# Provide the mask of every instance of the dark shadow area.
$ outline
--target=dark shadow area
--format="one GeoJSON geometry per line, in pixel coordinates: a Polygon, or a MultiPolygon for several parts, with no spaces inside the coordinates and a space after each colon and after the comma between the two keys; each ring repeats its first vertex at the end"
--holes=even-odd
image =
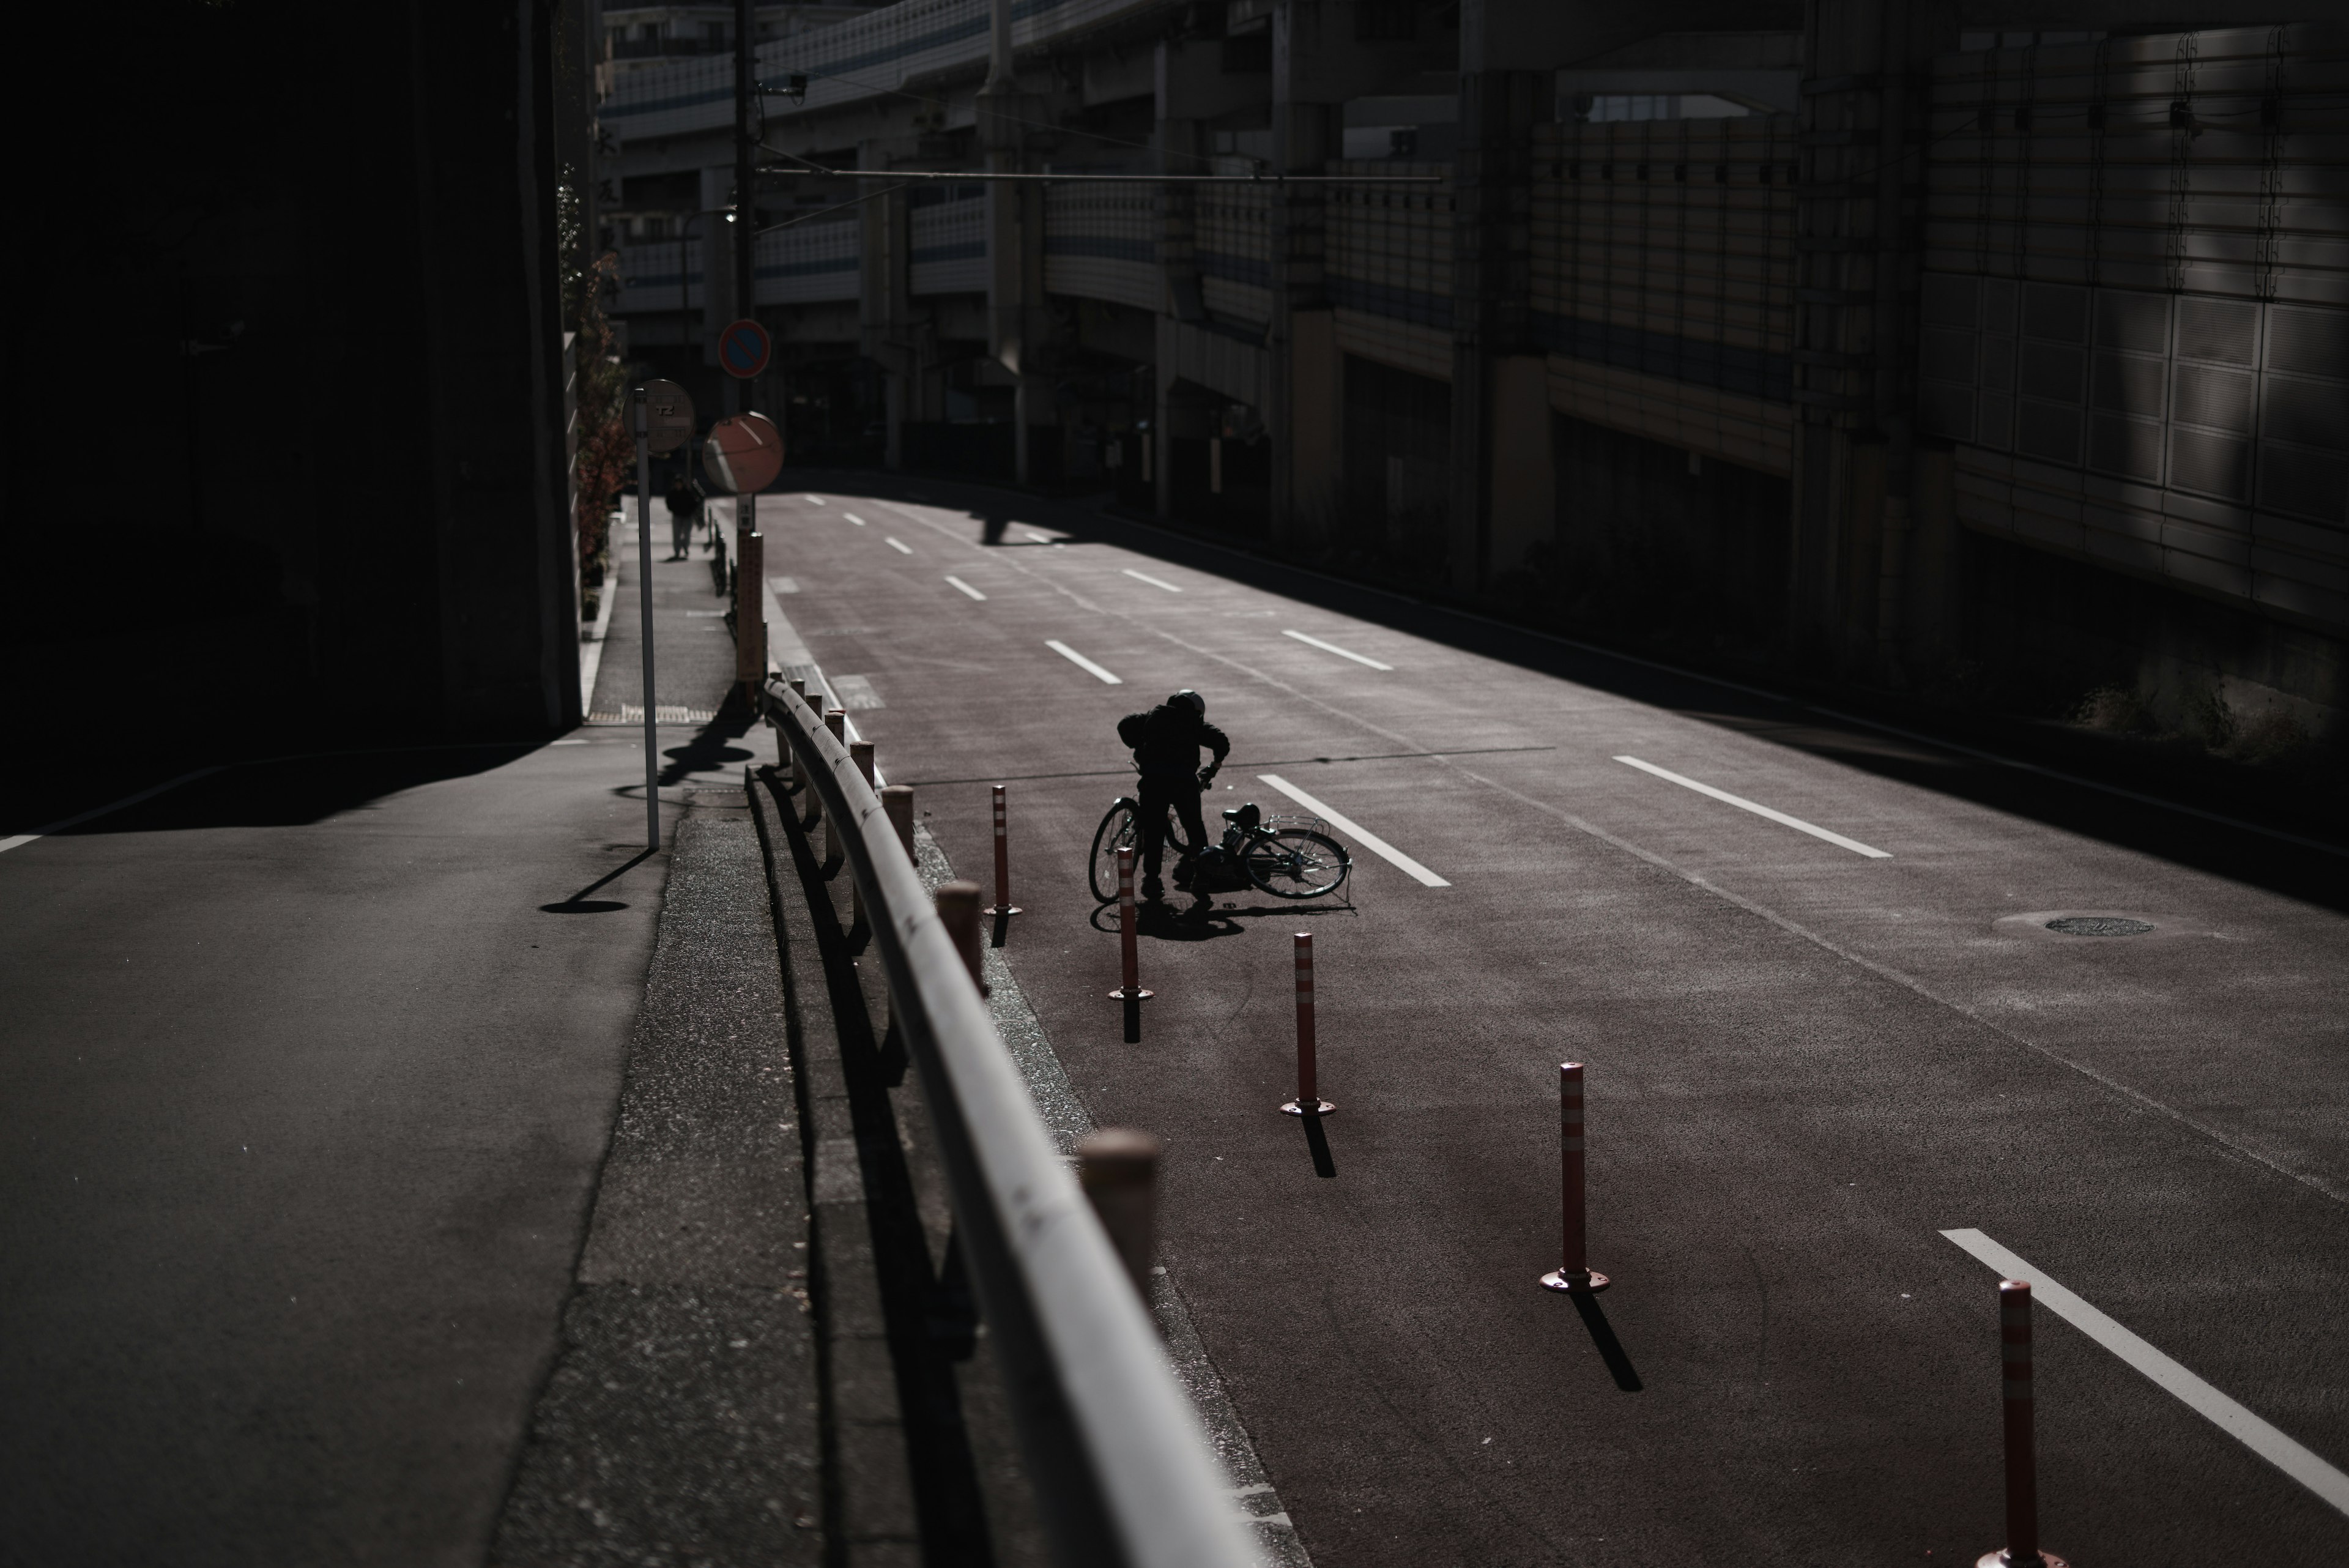
{"type": "Polygon", "coordinates": [[[1335,1179],[1337,1172],[1324,1126],[1325,1117],[1319,1116],[1302,1116],[1296,1118],[1300,1122],[1317,1178],[1335,1179]]]}
{"type": "Polygon", "coordinates": [[[1123,1041],[1127,1044],[1139,1044],[1142,1038],[1141,1025],[1142,1009],[1140,998],[1127,997],[1122,999],[1123,1021],[1123,1041]]]}
{"type": "Polygon", "coordinates": [[[657,851],[647,847],[640,850],[628,860],[562,901],[538,906],[542,912],[559,914],[582,914],[612,912],[629,908],[626,903],[612,900],[592,900],[588,897],[651,857],[657,851]]]}
{"type": "MultiPolygon", "coordinates": [[[[1553,745],[1485,748],[1467,748],[1444,752],[1418,752],[1257,759],[1234,757],[1226,764],[1235,770],[1392,760],[1498,754],[1556,751],[1553,745]]],[[[915,779],[900,781],[916,786],[1031,782],[1079,778],[1133,778],[1133,767],[1029,774],[993,774],[981,777],[915,779]]]]}
{"type": "MultiPolygon", "coordinates": [[[[58,829],[59,836],[185,831],[217,827],[298,826],[316,823],[383,797],[430,784],[488,773],[543,748],[543,741],[454,741],[232,761],[136,803],[58,829]]],[[[27,805],[47,805],[55,815],[10,815],[7,832],[38,831],[48,824],[165,784],[173,774],[94,784],[83,775],[70,796],[27,800],[27,805]]]]}
{"type": "MultiPolygon", "coordinates": [[[[1180,566],[1743,732],[1885,777],[2331,909],[2349,910],[2349,844],[2343,841],[2336,787],[2219,762],[2168,755],[2157,745],[2007,713],[1932,706],[1916,698],[1803,680],[1776,670],[1725,670],[1716,675],[1675,665],[1702,653],[1673,647],[1617,649],[1325,574],[1236,545],[1095,510],[1096,503],[1013,497],[1001,491],[929,480],[930,505],[965,505],[976,518],[1030,520],[1081,542],[1105,542],[1180,566]],[[2258,829],[2311,838],[2331,849],[2279,840],[2258,829]]],[[[862,472],[828,476],[833,487],[894,500],[906,493],[896,475],[862,472]]]]}
{"type": "Polygon", "coordinates": [[[1010,926],[1011,915],[1008,913],[999,913],[991,918],[990,946],[999,949],[1005,946],[1010,926]]]}
{"type": "MultiPolygon", "coordinates": [[[[977,1304],[957,1248],[950,1243],[944,1266],[934,1272],[918,1197],[891,1090],[904,1084],[904,1052],[888,1032],[875,1039],[874,1021],[835,900],[806,831],[787,826],[789,857],[809,907],[839,1041],[841,1065],[850,1105],[888,1349],[894,1367],[926,1561],[966,1563],[982,1568],[993,1560],[987,1512],[954,1364],[970,1355],[978,1331],[977,1304]]],[[[786,825],[792,820],[787,797],[770,771],[761,775],[786,825]]]]}
{"type": "Polygon", "coordinates": [[[731,688],[713,718],[685,745],[665,751],[662,754],[669,760],[657,775],[659,784],[679,784],[696,774],[717,771],[750,759],[753,752],[730,744],[753,729],[758,721],[740,684],[731,688]]]}
{"type": "Polygon", "coordinates": [[[1618,1388],[1628,1393],[1640,1392],[1645,1386],[1609,1322],[1595,1293],[1578,1291],[1567,1293],[1618,1388]]]}

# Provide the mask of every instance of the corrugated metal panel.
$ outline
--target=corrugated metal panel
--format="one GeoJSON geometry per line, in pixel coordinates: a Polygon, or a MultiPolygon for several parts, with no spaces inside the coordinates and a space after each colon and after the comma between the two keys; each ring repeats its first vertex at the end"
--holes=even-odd
{"type": "MultiPolygon", "coordinates": [[[[1454,241],[1454,202],[1450,164],[1341,161],[1330,165],[1330,172],[1357,175],[1402,174],[1444,176],[1444,183],[1432,186],[1377,185],[1330,187],[1326,195],[1325,286],[1331,303],[1341,310],[1433,329],[1449,337],[1453,325],[1451,273],[1454,241]]],[[[1448,349],[1442,372],[1374,354],[1370,357],[1422,373],[1449,375],[1448,349]]]]}
{"type": "MultiPolygon", "coordinates": [[[[1270,188],[1241,185],[1205,185],[1194,196],[1194,261],[1199,273],[1203,302],[1213,315],[1252,324],[1268,323],[1271,312],[1270,188]]],[[[1238,159],[1217,159],[1213,167],[1219,173],[1248,172],[1249,165],[1238,159]]]]}
{"type": "Polygon", "coordinates": [[[2327,625],[2349,625],[2349,26],[2296,25],[1945,56],[1934,67],[1919,409],[1921,428],[1960,441],[1961,513],[1971,524],[2327,625]]]}
{"type": "Polygon", "coordinates": [[[1176,321],[1165,341],[1171,340],[1173,374],[1251,407],[1263,408],[1268,393],[1267,351],[1224,335],[1176,321]]]}
{"type": "Polygon", "coordinates": [[[1155,190],[1149,185],[1048,185],[1045,193],[1044,282],[1048,292],[1102,299],[1154,311],[1161,309],[1165,291],[1155,242],[1164,223],[1155,190]]]}
{"type": "Polygon", "coordinates": [[[854,221],[803,223],[759,236],[755,253],[755,298],[759,304],[805,303],[854,300],[860,298],[861,224],[854,221]]]}
{"type": "MultiPolygon", "coordinates": [[[[1710,428],[1723,405],[1720,393],[1754,404],[1791,402],[1796,127],[1791,116],[1543,126],[1537,129],[1532,217],[1532,329],[1555,358],[1631,373],[1651,405],[1671,400],[1673,385],[1685,386],[1694,428],[1710,428]]],[[[1554,364],[1553,387],[1599,390],[1632,383],[1554,364]]],[[[1599,422],[1613,422],[1604,403],[1567,410],[1599,422]]],[[[1748,421],[1783,429],[1783,419],[1757,419],[1748,421]]],[[[1642,416],[1640,433],[1660,434],[1642,416]]]]}
{"type": "Polygon", "coordinates": [[[1338,347],[1343,353],[1449,383],[1453,370],[1454,342],[1449,327],[1439,328],[1339,306],[1332,313],[1334,336],[1338,347]]]}
{"type": "Polygon", "coordinates": [[[908,214],[908,290],[916,296],[955,293],[984,293],[988,286],[986,199],[983,193],[964,194],[913,206],[908,214]]]}

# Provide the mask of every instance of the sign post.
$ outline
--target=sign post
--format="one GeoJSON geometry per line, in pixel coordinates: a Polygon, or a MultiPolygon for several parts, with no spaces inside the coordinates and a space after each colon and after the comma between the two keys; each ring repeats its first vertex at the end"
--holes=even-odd
{"type": "Polygon", "coordinates": [[[738,496],[736,630],[739,680],[753,696],[765,670],[762,578],[763,558],[752,515],[755,493],[775,482],[782,464],[781,435],[771,421],[754,411],[721,419],[712,428],[703,448],[704,473],[719,486],[738,496]]]}
{"type": "MultiPolygon", "coordinates": [[[[724,371],[744,383],[742,403],[748,404],[749,383],[765,370],[771,358],[771,338],[764,327],[753,318],[739,318],[724,328],[719,337],[718,357],[724,371]]],[[[728,484],[737,494],[737,562],[745,563],[744,548],[756,533],[754,492],[771,482],[772,478],[746,485],[728,484]]],[[[747,267],[742,274],[745,283],[742,302],[750,303],[747,267]]],[[[763,666],[751,678],[751,691],[763,673],[763,666]]],[[[754,592],[745,601],[755,606],[762,601],[754,592]]],[[[747,624],[738,612],[738,633],[747,624]]],[[[740,639],[741,645],[748,648],[750,639],[740,639]]]]}
{"type": "Polygon", "coordinates": [[[673,382],[655,380],[635,389],[632,400],[638,474],[637,536],[642,677],[642,706],[647,818],[647,848],[658,849],[661,837],[657,784],[658,756],[656,723],[656,659],[653,616],[649,454],[675,451],[692,433],[693,410],[689,397],[673,382]]]}

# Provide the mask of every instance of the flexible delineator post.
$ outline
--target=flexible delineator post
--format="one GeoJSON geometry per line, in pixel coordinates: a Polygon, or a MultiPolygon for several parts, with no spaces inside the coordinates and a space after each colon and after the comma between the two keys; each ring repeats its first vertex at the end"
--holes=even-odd
{"type": "Polygon", "coordinates": [[[2061,1558],[2044,1552],[2039,1546],[2036,1495],[2032,1285],[2027,1281],[2003,1280],[1999,1286],[2003,1430],[2006,1547],[2002,1551],[1987,1553],[1978,1560],[1977,1568],[2067,1568],[2061,1558]]]}
{"type": "Polygon", "coordinates": [[[632,392],[638,483],[637,527],[643,721],[648,847],[657,849],[661,839],[657,786],[658,753],[657,732],[655,648],[651,552],[648,408],[646,389],[637,386],[632,392]]]}
{"type": "Polygon", "coordinates": [[[1079,1182],[1145,1303],[1151,1299],[1150,1272],[1154,1248],[1154,1188],[1163,1140],[1137,1129],[1112,1127],[1091,1133],[1077,1144],[1079,1182]]]}
{"type": "Polygon", "coordinates": [[[1134,884],[1134,849],[1129,845],[1117,850],[1119,889],[1122,981],[1121,987],[1110,993],[1112,998],[1130,1002],[1150,997],[1154,994],[1138,984],[1138,917],[1134,884]]]}
{"type": "Polygon", "coordinates": [[[992,805],[994,845],[995,902],[981,912],[992,918],[1002,918],[1022,912],[1010,902],[1008,848],[1008,831],[1006,789],[1003,784],[992,785],[992,805]]]}
{"type": "Polygon", "coordinates": [[[1589,1270],[1587,1259],[1583,1064],[1567,1063],[1560,1065],[1562,1211],[1562,1260],[1560,1268],[1542,1276],[1540,1282],[1546,1288],[1574,1293],[1593,1293],[1606,1289],[1611,1282],[1606,1275],[1589,1270]]]}
{"type": "Polygon", "coordinates": [[[1295,933],[1293,940],[1295,961],[1298,1089],[1296,1098],[1279,1107],[1285,1114],[1302,1116],[1319,1116],[1331,1113],[1336,1107],[1318,1096],[1312,939],[1310,933],[1295,933]]]}

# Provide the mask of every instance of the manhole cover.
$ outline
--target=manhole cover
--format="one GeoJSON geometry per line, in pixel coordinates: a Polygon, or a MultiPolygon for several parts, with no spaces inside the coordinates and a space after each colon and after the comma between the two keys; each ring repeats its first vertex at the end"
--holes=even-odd
{"type": "Polygon", "coordinates": [[[2091,937],[2122,937],[2141,935],[2152,932],[2156,928],[2150,923],[2129,918],[2107,916],[2071,916],[2046,921],[2046,929],[2063,934],[2091,937]]]}

